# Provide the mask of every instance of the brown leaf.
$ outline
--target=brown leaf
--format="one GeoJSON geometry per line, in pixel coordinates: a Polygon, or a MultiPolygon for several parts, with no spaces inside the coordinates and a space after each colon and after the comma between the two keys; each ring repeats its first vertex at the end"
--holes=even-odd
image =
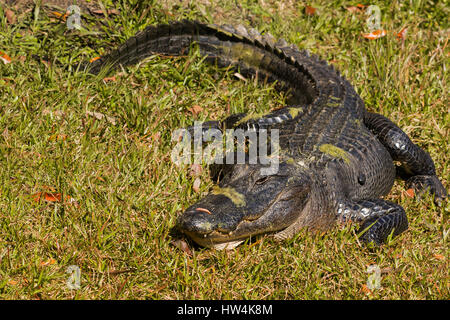
{"type": "Polygon", "coordinates": [[[67,135],[63,134],[55,134],[49,137],[49,141],[65,141],[67,139],[67,135]]]}
{"type": "MultiPolygon", "coordinates": [[[[62,200],[62,195],[61,193],[49,192],[39,192],[32,195],[32,199],[36,202],[38,202],[42,199],[48,202],[61,202],[62,200]]],[[[77,205],[77,204],[76,200],[69,196],[65,196],[65,202],[69,204],[73,204],[77,205]]]]}
{"type": "Polygon", "coordinates": [[[12,10],[8,9],[6,9],[5,12],[5,14],[8,24],[15,24],[16,20],[16,16],[14,12],[12,10]]]}
{"type": "Polygon", "coordinates": [[[356,6],[349,6],[351,7],[347,7],[346,10],[352,13],[357,13],[362,12],[362,9],[356,6]]]}
{"type": "Polygon", "coordinates": [[[91,63],[101,58],[100,56],[96,56],[98,57],[91,58],[89,62],[91,63]]]}
{"type": "Polygon", "coordinates": [[[4,64],[7,64],[11,62],[12,61],[10,57],[5,53],[1,51],[0,52],[0,60],[2,60],[4,64]]]}
{"type": "Polygon", "coordinates": [[[406,38],[407,31],[407,28],[406,27],[404,28],[399,32],[398,32],[396,36],[398,38],[396,39],[403,40],[406,38]]]}
{"type": "Polygon", "coordinates": [[[52,265],[56,263],[56,260],[52,258],[49,258],[49,259],[45,261],[40,263],[40,266],[43,266],[52,265]]]}
{"type": "Polygon", "coordinates": [[[193,189],[197,194],[200,190],[201,180],[198,176],[194,181],[193,185],[193,189]]]}
{"type": "Polygon", "coordinates": [[[104,12],[102,10],[98,9],[96,10],[91,10],[92,13],[100,15],[104,15],[104,12]]]}
{"type": "Polygon", "coordinates": [[[110,77],[107,77],[103,78],[103,81],[106,82],[114,82],[116,81],[116,77],[114,76],[110,77]]]}
{"type": "Polygon", "coordinates": [[[316,13],[316,8],[312,7],[307,5],[305,8],[305,14],[311,16],[315,15],[316,13]]]}
{"type": "Polygon", "coordinates": [[[187,109],[195,116],[198,115],[202,110],[203,112],[203,108],[201,106],[197,105],[194,105],[190,108],[187,109]]]}
{"type": "Polygon", "coordinates": [[[9,285],[14,286],[18,284],[18,281],[12,279],[8,281],[8,283],[9,285]]]}
{"type": "Polygon", "coordinates": [[[192,256],[192,252],[188,245],[185,241],[181,240],[177,240],[173,242],[173,245],[181,250],[190,256],[192,256]]]}
{"type": "Polygon", "coordinates": [[[62,21],[65,22],[69,14],[68,12],[64,13],[61,13],[56,11],[53,11],[49,13],[51,14],[62,21]]]}
{"type": "Polygon", "coordinates": [[[199,164],[193,163],[195,164],[192,164],[190,168],[190,172],[191,176],[195,176],[194,177],[201,175],[202,171],[202,168],[200,164],[199,164]]]}
{"type": "Polygon", "coordinates": [[[387,274],[392,272],[393,270],[393,268],[389,267],[385,267],[387,268],[384,268],[380,270],[382,274],[387,274]]]}
{"type": "Polygon", "coordinates": [[[386,30],[383,30],[379,29],[381,30],[376,30],[372,32],[367,34],[363,34],[362,36],[367,39],[372,40],[378,39],[385,36],[387,34],[386,30]]]}
{"type": "Polygon", "coordinates": [[[22,63],[23,64],[26,60],[26,56],[24,55],[19,55],[21,56],[17,56],[16,59],[18,61],[22,63]]]}
{"type": "Polygon", "coordinates": [[[411,188],[405,191],[405,192],[408,197],[413,198],[414,198],[415,192],[413,191],[415,190],[411,188]]]}
{"type": "Polygon", "coordinates": [[[112,124],[115,125],[116,123],[116,119],[113,117],[108,116],[103,114],[104,113],[96,112],[87,111],[86,114],[90,116],[92,116],[98,120],[106,119],[108,121],[112,124]]]}
{"type": "Polygon", "coordinates": [[[434,254],[434,258],[435,258],[439,260],[445,260],[445,256],[440,254],[434,254]]]}
{"type": "Polygon", "coordinates": [[[62,198],[62,194],[60,193],[44,193],[43,196],[46,201],[51,202],[60,202],[62,198]]]}
{"type": "MultiPolygon", "coordinates": [[[[106,11],[108,13],[106,14],[113,15],[118,15],[120,12],[116,9],[110,9],[106,11]]],[[[91,10],[92,13],[99,15],[105,15],[105,12],[102,10],[98,9],[96,10],[91,10]]]]}
{"type": "Polygon", "coordinates": [[[372,290],[369,289],[366,284],[363,284],[361,289],[363,293],[364,292],[366,294],[372,294],[372,290]]]}

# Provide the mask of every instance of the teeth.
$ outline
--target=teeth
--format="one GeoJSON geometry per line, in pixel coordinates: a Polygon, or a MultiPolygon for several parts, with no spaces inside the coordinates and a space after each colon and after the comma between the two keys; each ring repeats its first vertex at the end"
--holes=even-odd
{"type": "Polygon", "coordinates": [[[243,240],[237,240],[239,241],[234,241],[223,243],[213,245],[211,246],[217,250],[229,250],[233,249],[237,246],[243,242],[243,240]]]}

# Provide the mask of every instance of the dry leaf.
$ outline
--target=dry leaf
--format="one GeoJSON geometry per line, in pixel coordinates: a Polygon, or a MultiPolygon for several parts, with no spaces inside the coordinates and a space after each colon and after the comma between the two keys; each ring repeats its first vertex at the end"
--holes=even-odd
{"type": "Polygon", "coordinates": [[[188,245],[185,241],[181,240],[177,240],[173,242],[173,245],[181,250],[190,256],[192,255],[192,251],[190,249],[188,245]]]}
{"type": "Polygon", "coordinates": [[[199,177],[197,177],[194,181],[193,185],[193,189],[197,194],[200,190],[200,187],[201,181],[199,177]]]}
{"type": "Polygon", "coordinates": [[[434,254],[434,258],[438,259],[439,260],[445,260],[445,256],[444,256],[440,254],[434,254]]]}
{"type": "Polygon", "coordinates": [[[386,30],[376,30],[372,32],[367,34],[363,34],[363,37],[367,39],[372,40],[378,39],[382,37],[386,36],[387,33],[386,30]]]}
{"type": "MultiPolygon", "coordinates": [[[[120,12],[118,10],[114,9],[106,10],[107,14],[114,15],[118,15],[120,12]]],[[[99,15],[105,15],[103,10],[98,9],[96,10],[91,10],[92,13],[99,15]]]]}
{"type": "Polygon", "coordinates": [[[202,171],[202,168],[200,164],[197,164],[195,163],[191,165],[190,170],[190,174],[195,177],[201,175],[202,171]]]}
{"type": "Polygon", "coordinates": [[[399,32],[398,32],[396,36],[398,38],[396,39],[403,40],[406,38],[407,31],[407,28],[406,27],[404,28],[399,32]]]}
{"type": "MultiPolygon", "coordinates": [[[[49,192],[39,192],[32,195],[32,199],[36,202],[38,202],[42,199],[48,202],[61,202],[62,200],[62,195],[61,193],[49,192]]],[[[78,205],[75,199],[69,196],[65,196],[65,203],[78,205]]]]}
{"type": "Polygon", "coordinates": [[[16,20],[16,16],[14,12],[12,10],[8,9],[6,9],[5,12],[5,14],[8,24],[15,24],[16,20]]]}
{"type": "Polygon", "coordinates": [[[360,7],[356,6],[349,6],[351,7],[347,7],[346,10],[352,13],[355,13],[362,12],[362,9],[360,7]]]}
{"type": "Polygon", "coordinates": [[[411,188],[407,190],[405,191],[407,192],[405,192],[408,197],[413,198],[414,198],[415,192],[413,191],[415,190],[411,188]]]}
{"type": "Polygon", "coordinates": [[[64,13],[61,13],[56,11],[53,11],[49,13],[51,14],[65,22],[69,14],[68,12],[64,13]]]}
{"type": "Polygon", "coordinates": [[[235,76],[239,79],[245,82],[248,80],[244,77],[244,76],[237,72],[233,74],[235,75],[233,76],[235,76]]]}
{"type": "Polygon", "coordinates": [[[363,284],[361,290],[366,294],[372,294],[372,290],[369,289],[366,284],[363,284]]]}
{"type": "Polygon", "coordinates": [[[45,116],[47,115],[60,119],[66,116],[65,112],[61,110],[56,110],[52,111],[48,109],[44,109],[42,112],[42,115],[45,116]]]}
{"type": "Polygon", "coordinates": [[[307,5],[305,8],[305,14],[311,16],[315,15],[316,13],[316,8],[312,7],[307,5]]]}
{"type": "Polygon", "coordinates": [[[0,52],[0,60],[2,60],[4,64],[7,64],[11,62],[11,58],[5,53],[1,51],[0,52]]]}
{"type": "Polygon", "coordinates": [[[102,57],[99,56],[95,57],[91,59],[90,60],[89,62],[91,63],[101,58],[102,57]]]}
{"type": "Polygon", "coordinates": [[[17,55],[16,60],[22,63],[23,64],[26,60],[26,56],[24,55],[20,55],[22,56],[18,56],[17,55]]]}
{"type": "Polygon", "coordinates": [[[98,121],[99,120],[105,119],[110,122],[114,125],[116,124],[116,119],[113,117],[107,116],[101,113],[97,112],[93,112],[87,111],[86,113],[87,115],[95,117],[98,121]]]}
{"type": "Polygon", "coordinates": [[[65,141],[67,137],[67,135],[63,134],[55,134],[49,137],[49,141],[65,141]]]}
{"type": "Polygon", "coordinates": [[[40,263],[40,266],[43,266],[52,265],[56,263],[56,260],[52,258],[49,258],[47,261],[43,262],[40,263]]]}
{"type": "Polygon", "coordinates": [[[13,281],[12,279],[8,281],[8,284],[14,286],[18,284],[18,281],[14,280],[13,281]]]}
{"type": "Polygon", "coordinates": [[[106,82],[114,82],[116,81],[116,77],[114,76],[110,77],[107,77],[103,78],[103,81],[106,82]]]}
{"type": "Polygon", "coordinates": [[[195,116],[198,115],[202,110],[203,112],[203,108],[202,107],[198,105],[195,105],[190,108],[187,109],[195,116]]]}
{"type": "Polygon", "coordinates": [[[49,202],[57,202],[61,201],[62,195],[59,193],[52,193],[42,192],[38,192],[32,196],[34,201],[38,202],[42,199],[49,202]]]}

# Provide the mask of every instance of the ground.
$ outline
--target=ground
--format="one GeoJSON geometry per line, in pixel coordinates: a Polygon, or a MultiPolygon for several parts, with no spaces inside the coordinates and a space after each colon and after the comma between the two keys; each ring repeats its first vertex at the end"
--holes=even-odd
{"type": "Polygon", "coordinates": [[[154,56],[138,66],[118,71],[101,79],[76,71],[78,65],[107,52],[147,25],[185,18],[217,23],[240,23],[274,35],[315,53],[336,66],[353,84],[369,110],[386,115],[408,133],[415,143],[428,150],[436,164],[438,174],[447,188],[449,180],[448,152],[449,132],[448,70],[449,52],[448,6],[439,1],[379,1],[381,28],[386,30],[386,36],[372,41],[361,35],[368,33],[367,8],[351,1],[174,1],[151,1],[144,5],[139,1],[110,1],[0,1],[0,235],[0,299],[393,299],[449,299],[448,237],[449,233],[448,201],[439,209],[430,198],[419,201],[406,192],[403,181],[398,181],[387,199],[403,205],[411,223],[408,231],[379,248],[368,248],[358,241],[355,226],[340,226],[323,235],[301,232],[293,239],[279,243],[268,237],[252,239],[231,251],[203,249],[173,237],[171,230],[179,214],[213,187],[206,166],[178,166],[171,161],[172,131],[193,124],[194,120],[221,119],[232,113],[250,110],[261,113],[283,106],[285,98],[269,85],[260,85],[249,79],[242,81],[229,72],[206,65],[196,53],[178,58],[154,56]],[[64,16],[66,5],[79,3],[81,14],[81,30],[67,28],[71,16],[64,16]],[[380,284],[372,287],[373,270],[380,270],[380,284]]]}

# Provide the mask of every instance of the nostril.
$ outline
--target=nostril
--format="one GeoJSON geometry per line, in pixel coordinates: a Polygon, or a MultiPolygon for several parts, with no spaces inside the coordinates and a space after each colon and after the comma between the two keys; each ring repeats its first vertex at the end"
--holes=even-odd
{"type": "Polygon", "coordinates": [[[178,224],[182,231],[199,234],[206,234],[214,231],[215,227],[213,216],[211,211],[206,208],[198,207],[196,208],[191,208],[186,211],[179,217],[178,224]]]}

